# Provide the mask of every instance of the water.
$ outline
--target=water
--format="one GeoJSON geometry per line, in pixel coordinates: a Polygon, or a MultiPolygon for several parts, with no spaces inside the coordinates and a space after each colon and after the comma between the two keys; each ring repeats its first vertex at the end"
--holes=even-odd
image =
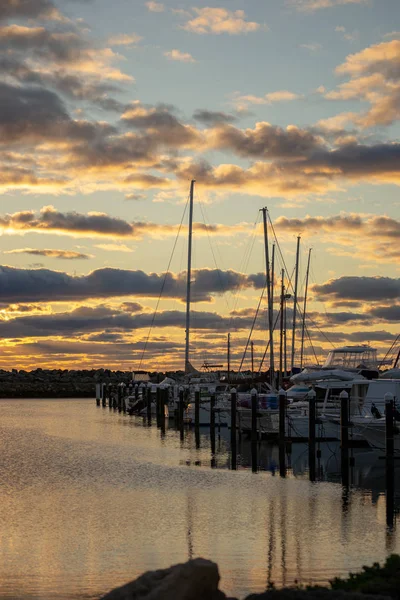
{"type": "Polygon", "coordinates": [[[262,444],[259,456],[260,472],[251,473],[249,443],[238,443],[238,471],[229,470],[229,433],[222,431],[217,443],[216,468],[211,469],[210,439],[201,434],[201,448],[196,450],[193,432],[189,432],[182,445],[176,431],[168,429],[163,440],[155,426],[144,427],[141,420],[96,407],[94,400],[0,400],[0,592],[2,598],[53,600],[93,599],[150,569],[162,568],[198,555],[217,561],[222,576],[221,587],[226,593],[243,597],[248,593],[264,590],[270,580],[279,586],[295,583],[324,582],[336,575],[344,575],[374,561],[382,561],[389,553],[400,551],[400,540],[395,528],[387,528],[383,462],[372,452],[355,452],[356,466],[350,475],[354,484],[348,491],[340,485],[340,455],[335,444],[324,445],[318,472],[322,482],[310,483],[307,471],[307,446],[294,444],[285,479],[279,476],[277,448],[262,444]]]}

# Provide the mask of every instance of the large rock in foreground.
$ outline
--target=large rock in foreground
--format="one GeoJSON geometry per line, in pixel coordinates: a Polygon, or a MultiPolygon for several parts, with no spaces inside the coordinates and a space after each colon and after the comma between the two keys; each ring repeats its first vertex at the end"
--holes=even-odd
{"type": "Polygon", "coordinates": [[[114,589],[100,600],[223,600],[227,597],[218,588],[220,578],[217,564],[201,558],[197,558],[186,563],[173,566],[167,569],[146,572],[137,579],[119,588],[114,589]]]}
{"type": "Polygon", "coordinates": [[[339,590],[325,589],[309,589],[283,588],[285,589],[267,591],[260,594],[252,594],[247,596],[245,600],[391,600],[386,596],[382,595],[371,595],[353,592],[347,592],[339,590]]]}

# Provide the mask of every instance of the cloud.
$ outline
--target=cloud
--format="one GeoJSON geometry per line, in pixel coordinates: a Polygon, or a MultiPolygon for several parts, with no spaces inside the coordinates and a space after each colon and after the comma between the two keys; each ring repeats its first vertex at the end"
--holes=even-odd
{"type": "MultiPolygon", "coordinates": [[[[152,273],[147,274],[142,271],[132,271],[120,269],[104,268],[93,271],[87,275],[73,276],[63,273],[46,269],[20,269],[3,266],[0,270],[0,302],[17,303],[43,301],[59,302],[71,300],[81,300],[87,298],[105,298],[129,296],[158,297],[163,286],[163,296],[167,298],[176,298],[184,301],[186,294],[186,272],[163,274],[152,273]]],[[[221,295],[229,291],[235,291],[239,289],[259,289],[264,287],[265,274],[257,274],[245,275],[232,270],[222,271],[218,269],[199,269],[193,271],[192,298],[193,302],[210,302],[213,295],[221,295]]]]}
{"type": "Polygon", "coordinates": [[[30,18],[41,17],[58,20],[62,17],[59,12],[50,0],[2,0],[0,4],[0,19],[17,18],[30,18]]]}
{"type": "Polygon", "coordinates": [[[193,8],[193,17],[188,20],[182,28],[193,33],[200,34],[221,34],[225,33],[231,35],[254,32],[260,29],[261,25],[259,23],[246,21],[246,16],[243,10],[230,11],[224,8],[218,8],[207,7],[203,8],[193,8]]]}
{"type": "Polygon", "coordinates": [[[164,12],[165,8],[164,4],[156,2],[152,0],[150,0],[145,3],[147,7],[150,12],[164,12]]]}
{"type": "Polygon", "coordinates": [[[120,309],[125,312],[134,313],[140,312],[143,310],[143,306],[139,303],[135,302],[125,302],[121,305],[120,309]]]}
{"type": "Polygon", "coordinates": [[[193,118],[209,126],[217,125],[222,124],[227,124],[235,121],[238,119],[234,116],[223,112],[216,111],[212,111],[205,109],[197,109],[193,114],[193,118]]]}
{"type": "Polygon", "coordinates": [[[209,132],[208,141],[213,148],[226,149],[230,150],[242,157],[253,158],[287,158],[302,157],[327,147],[320,137],[305,129],[301,129],[291,124],[285,129],[270,124],[266,122],[258,122],[254,129],[242,130],[231,125],[221,126],[209,132]]]}
{"type": "Polygon", "coordinates": [[[190,53],[181,52],[181,51],[177,49],[172,49],[174,50],[164,52],[164,56],[168,58],[169,60],[181,62],[191,63],[195,63],[196,61],[190,53]]]}
{"type": "Polygon", "coordinates": [[[400,279],[393,279],[389,277],[367,277],[348,276],[330,280],[322,284],[312,286],[313,292],[318,298],[331,301],[352,300],[364,302],[377,301],[384,301],[400,299],[400,279]]]}
{"type": "Polygon", "coordinates": [[[146,195],[144,194],[136,193],[132,193],[130,194],[126,194],[125,197],[126,200],[133,200],[137,201],[146,199],[146,195]]]}
{"type": "Polygon", "coordinates": [[[310,50],[311,52],[315,52],[321,49],[322,47],[322,45],[318,43],[304,43],[299,45],[301,46],[299,47],[310,50]]]}
{"type": "Polygon", "coordinates": [[[133,252],[133,249],[123,244],[104,243],[106,244],[96,244],[95,247],[103,250],[115,252],[129,252],[129,253],[133,252]]]}
{"type": "MultiPolygon", "coordinates": [[[[153,313],[138,312],[126,303],[127,312],[102,306],[96,307],[81,306],[68,312],[25,316],[21,316],[5,321],[0,321],[0,335],[3,339],[22,338],[66,337],[87,335],[96,332],[122,335],[132,331],[147,329],[153,322],[153,313]]],[[[192,329],[200,331],[237,331],[250,329],[253,319],[245,317],[225,317],[215,312],[201,311],[192,311],[192,329]]],[[[168,310],[158,312],[155,322],[157,329],[166,328],[185,329],[186,316],[185,311],[168,310]]],[[[168,340],[166,343],[174,347],[182,348],[184,344],[180,341],[168,340]]],[[[209,347],[209,342],[204,346],[209,347]]]]}
{"type": "MultiPolygon", "coordinates": [[[[6,83],[21,83],[37,86],[44,86],[60,93],[64,96],[81,101],[90,101],[106,110],[122,110],[123,105],[108,94],[120,91],[120,85],[134,80],[131,76],[123,73],[112,64],[122,58],[108,47],[100,47],[81,29],[75,26],[69,19],[61,18],[56,22],[47,22],[46,25],[32,26],[13,24],[0,27],[0,73],[4,74],[6,83]]],[[[19,0],[14,5],[21,7],[35,4],[34,0],[26,2],[19,0]]]]}
{"type": "Polygon", "coordinates": [[[302,98],[302,96],[298,94],[291,92],[287,90],[281,90],[269,93],[268,93],[261,97],[252,95],[238,95],[234,98],[234,102],[238,110],[245,110],[250,105],[266,105],[275,103],[291,101],[302,98]]]}
{"type": "Polygon", "coordinates": [[[51,249],[39,249],[26,248],[22,249],[16,249],[8,251],[4,251],[4,254],[28,254],[36,256],[43,256],[53,258],[68,259],[66,260],[86,259],[93,258],[92,255],[70,251],[59,250],[51,249]]]}
{"type": "Polygon", "coordinates": [[[120,34],[113,36],[109,38],[108,43],[112,46],[129,46],[133,45],[134,46],[138,44],[143,38],[143,37],[137,34],[133,33],[134,34],[120,34]]]}
{"type": "Polygon", "coordinates": [[[200,133],[192,126],[183,124],[172,112],[171,107],[160,104],[154,107],[135,103],[123,114],[121,118],[125,125],[140,130],[146,130],[148,143],[163,144],[174,147],[191,147],[200,144],[202,141],[200,133]]]}
{"type": "Polygon", "coordinates": [[[316,11],[320,9],[331,8],[338,6],[356,4],[362,5],[367,4],[370,0],[287,0],[287,3],[295,8],[301,12],[312,12],[316,11]]]}
{"type": "Polygon", "coordinates": [[[397,242],[400,238],[400,221],[388,216],[363,215],[350,213],[341,214],[328,217],[316,216],[308,216],[301,218],[293,218],[279,217],[275,222],[276,231],[296,233],[301,232],[303,236],[310,237],[314,236],[324,243],[331,241],[337,246],[347,247],[349,251],[339,251],[334,248],[328,250],[335,254],[357,257],[363,260],[370,259],[376,262],[397,263],[400,258],[400,249],[397,242]]]}
{"type": "Polygon", "coordinates": [[[393,40],[371,46],[357,53],[348,56],[345,62],[336,69],[337,74],[350,77],[349,81],[340,84],[337,89],[326,93],[325,98],[333,100],[360,100],[369,103],[371,107],[368,111],[357,115],[352,119],[356,125],[365,128],[377,126],[389,125],[400,118],[400,40],[393,40]]]}

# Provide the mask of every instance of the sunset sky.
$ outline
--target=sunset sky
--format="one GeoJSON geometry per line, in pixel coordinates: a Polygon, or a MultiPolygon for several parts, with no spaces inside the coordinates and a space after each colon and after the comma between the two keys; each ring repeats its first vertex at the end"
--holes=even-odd
{"type": "MultiPolygon", "coordinates": [[[[308,249],[312,247],[308,328],[317,356],[322,357],[333,345],[372,343],[382,357],[400,332],[400,243],[400,0],[204,0],[168,0],[164,2],[133,0],[0,0],[0,145],[2,205],[0,216],[2,265],[0,273],[1,334],[0,368],[73,368],[154,369],[183,368],[187,210],[171,262],[172,251],[185,208],[191,179],[196,179],[194,219],[192,363],[199,368],[205,360],[225,364],[226,336],[231,331],[233,366],[238,367],[264,284],[265,265],[260,208],[267,205],[291,278],[295,259],[296,237],[301,234],[300,284],[302,297],[308,249]],[[168,264],[171,268],[150,334],[149,330],[168,264]],[[144,342],[149,339],[141,362],[144,342]]],[[[258,363],[267,339],[264,301],[253,339],[258,363]]],[[[311,346],[307,343],[308,360],[314,361],[311,346]]],[[[278,255],[276,273],[284,265],[278,255]]]]}

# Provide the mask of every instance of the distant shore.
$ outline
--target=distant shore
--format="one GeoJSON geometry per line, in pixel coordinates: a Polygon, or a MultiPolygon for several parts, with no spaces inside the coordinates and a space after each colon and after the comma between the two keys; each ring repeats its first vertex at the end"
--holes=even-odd
{"type": "Polygon", "coordinates": [[[127,384],[132,381],[132,371],[113,371],[105,369],[91,370],[40,369],[30,371],[18,370],[14,369],[10,371],[0,370],[0,398],[69,398],[90,397],[95,398],[96,383],[101,382],[115,384],[123,382],[127,384]]]}

